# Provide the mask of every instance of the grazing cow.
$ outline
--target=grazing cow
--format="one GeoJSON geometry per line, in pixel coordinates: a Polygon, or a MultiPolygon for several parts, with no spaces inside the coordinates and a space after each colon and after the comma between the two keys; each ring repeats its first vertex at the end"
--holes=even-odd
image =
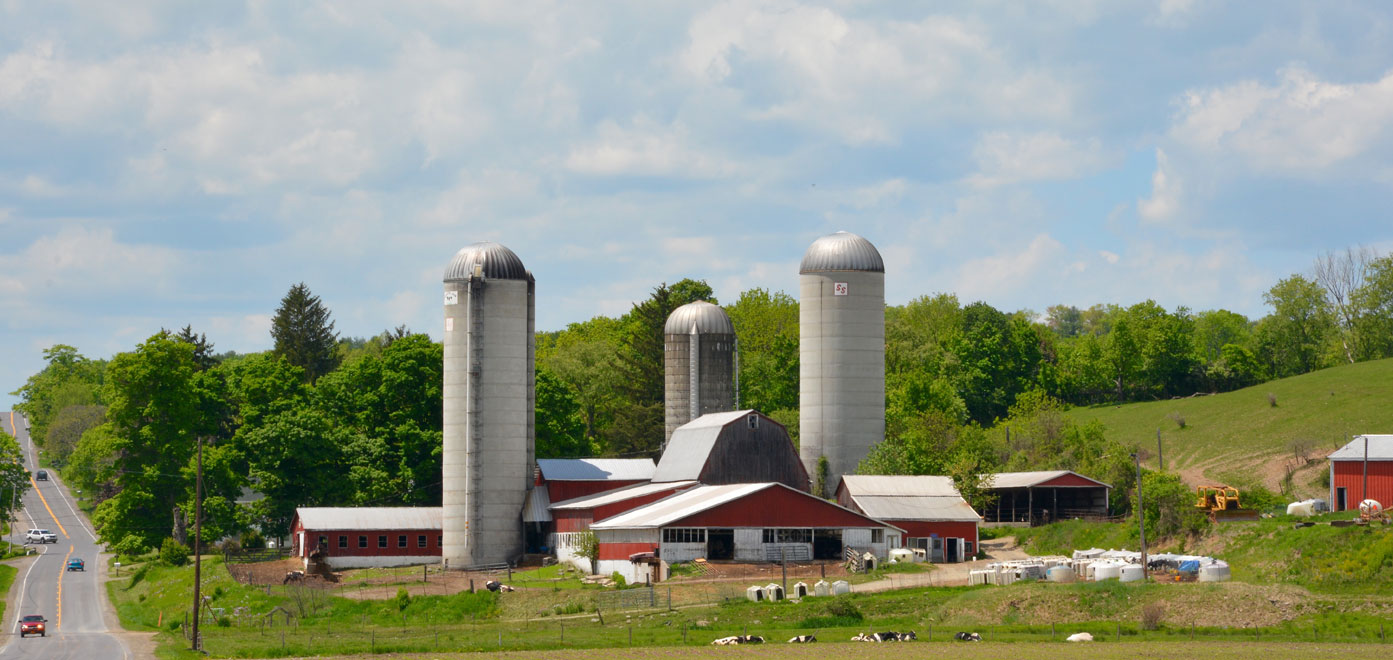
{"type": "Polygon", "coordinates": [[[495,580],[490,580],[484,585],[489,591],[498,592],[512,592],[516,590],[512,587],[495,580]]]}
{"type": "Polygon", "coordinates": [[[913,631],[907,631],[909,632],[900,633],[898,641],[904,642],[917,640],[917,634],[913,631]]]}
{"type": "Polygon", "coordinates": [[[753,635],[740,635],[721,638],[713,641],[712,645],[728,645],[751,644],[759,644],[765,642],[761,636],[753,635]]]}
{"type": "Polygon", "coordinates": [[[814,643],[817,641],[815,635],[799,635],[788,640],[788,643],[814,643]]]}
{"type": "Polygon", "coordinates": [[[1073,642],[1090,642],[1094,641],[1093,636],[1087,632],[1082,632],[1071,635],[1066,638],[1066,641],[1073,642]]]}
{"type": "Polygon", "coordinates": [[[973,632],[959,632],[954,635],[954,639],[961,641],[981,641],[981,637],[980,634],[973,632]]]}
{"type": "Polygon", "coordinates": [[[288,571],[283,578],[283,585],[292,582],[299,582],[305,578],[305,571],[288,571]]]}
{"type": "Polygon", "coordinates": [[[869,633],[861,633],[853,637],[852,637],[850,641],[868,642],[880,642],[881,640],[875,634],[869,633]]]}

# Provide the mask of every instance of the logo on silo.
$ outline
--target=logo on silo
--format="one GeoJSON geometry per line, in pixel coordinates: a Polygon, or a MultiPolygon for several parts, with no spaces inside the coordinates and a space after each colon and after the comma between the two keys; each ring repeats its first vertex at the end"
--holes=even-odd
{"type": "Polygon", "coordinates": [[[834,296],[844,296],[848,295],[848,284],[845,282],[835,282],[834,285],[834,296]]]}

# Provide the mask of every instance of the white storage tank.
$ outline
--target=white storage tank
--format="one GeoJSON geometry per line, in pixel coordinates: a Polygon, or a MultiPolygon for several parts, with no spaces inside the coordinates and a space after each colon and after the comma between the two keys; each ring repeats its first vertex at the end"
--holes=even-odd
{"type": "Polygon", "coordinates": [[[1076,581],[1076,575],[1074,571],[1070,566],[1058,565],[1047,570],[1047,578],[1049,582],[1062,583],[1069,583],[1076,581]]]}
{"type": "Polygon", "coordinates": [[[1142,566],[1133,564],[1129,564],[1121,567],[1119,579],[1123,582],[1130,582],[1141,581],[1145,578],[1145,573],[1142,566]]]}
{"type": "Polygon", "coordinates": [[[805,253],[799,269],[800,306],[800,456],[816,491],[818,484],[819,458],[826,457],[829,468],[819,496],[830,496],[844,474],[852,474],[871,448],[884,439],[885,411],[884,262],[878,251],[868,240],[851,233],[839,232],[818,238],[805,253]]]}
{"type": "Polygon", "coordinates": [[[677,308],[669,316],[664,326],[665,422],[664,448],[676,428],[705,414],[735,410],[737,349],[735,330],[729,317],[721,307],[706,301],[696,301],[677,308]]]}
{"type": "Polygon", "coordinates": [[[442,519],[442,561],[448,568],[512,561],[525,549],[521,514],[526,495],[533,483],[535,374],[534,369],[535,281],[516,254],[498,243],[479,242],[459,250],[444,273],[442,519]]]}
{"type": "Polygon", "coordinates": [[[1199,570],[1198,577],[1198,582],[1217,582],[1229,580],[1231,576],[1230,567],[1226,562],[1221,561],[1217,561],[1213,563],[1201,566],[1199,570]]]}
{"type": "Polygon", "coordinates": [[[1092,565],[1094,581],[1102,581],[1112,579],[1120,579],[1122,566],[1118,564],[1110,563],[1096,563],[1092,565]]]}

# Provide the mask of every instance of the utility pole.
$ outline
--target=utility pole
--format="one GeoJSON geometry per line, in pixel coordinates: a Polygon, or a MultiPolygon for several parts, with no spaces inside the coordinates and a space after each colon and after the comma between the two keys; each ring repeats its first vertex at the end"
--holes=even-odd
{"type": "Polygon", "coordinates": [[[200,628],[199,624],[201,612],[201,527],[203,488],[203,464],[202,457],[203,439],[201,435],[197,440],[197,464],[195,518],[195,529],[193,549],[195,560],[195,569],[192,638],[192,650],[197,651],[201,650],[200,628]]]}
{"type": "Polygon", "coordinates": [[[1367,487],[1368,473],[1368,435],[1364,435],[1363,471],[1362,480],[1360,503],[1369,498],[1367,487]]]}
{"type": "Polygon", "coordinates": [[[1157,443],[1158,471],[1164,471],[1164,465],[1162,449],[1161,429],[1157,427],[1157,429],[1156,437],[1157,443]]]}
{"type": "Polygon", "coordinates": [[[1137,476],[1137,513],[1139,522],[1141,555],[1141,563],[1143,570],[1143,578],[1145,581],[1147,574],[1147,551],[1144,521],[1144,510],[1142,496],[1142,476],[1139,458],[1139,453],[1135,452],[1131,455],[1136,466],[1137,476]]]}

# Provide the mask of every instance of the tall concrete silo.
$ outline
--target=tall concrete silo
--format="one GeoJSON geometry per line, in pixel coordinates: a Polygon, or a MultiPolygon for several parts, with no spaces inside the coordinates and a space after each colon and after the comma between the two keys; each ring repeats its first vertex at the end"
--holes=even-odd
{"type": "Polygon", "coordinates": [[[854,474],[858,464],[874,445],[885,439],[884,264],[881,255],[869,241],[852,233],[839,232],[818,238],[806,251],[800,266],[800,456],[816,490],[819,458],[825,456],[829,466],[822,496],[830,495],[843,474],[854,474]]]}
{"type": "Polygon", "coordinates": [[[731,320],[721,307],[706,301],[697,301],[679,307],[670,314],[664,325],[665,353],[665,425],[664,448],[676,428],[706,413],[734,411],[736,402],[737,356],[736,336],[731,320]]]}
{"type": "Polygon", "coordinates": [[[498,243],[478,242],[457,252],[444,274],[443,493],[442,559],[445,566],[455,568],[513,560],[524,551],[524,533],[521,517],[525,496],[532,484],[534,457],[535,372],[534,368],[535,280],[515,253],[498,243]]]}

